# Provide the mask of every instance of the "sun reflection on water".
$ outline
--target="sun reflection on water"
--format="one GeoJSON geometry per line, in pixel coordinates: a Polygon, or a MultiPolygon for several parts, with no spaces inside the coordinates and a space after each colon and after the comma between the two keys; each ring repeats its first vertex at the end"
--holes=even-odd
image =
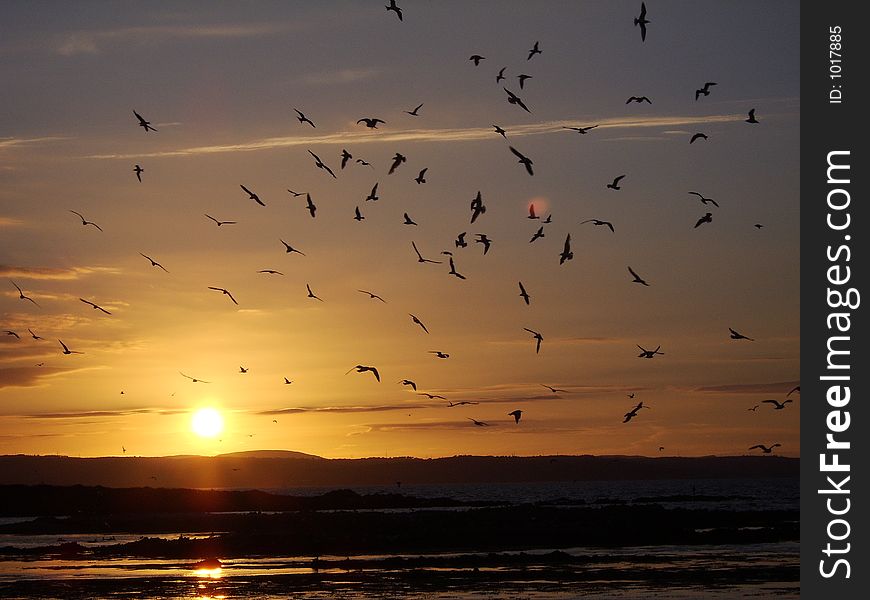
{"type": "Polygon", "coordinates": [[[216,568],[209,568],[211,569],[203,568],[193,570],[193,575],[198,578],[209,579],[220,579],[222,576],[222,570],[221,566],[216,568]]]}

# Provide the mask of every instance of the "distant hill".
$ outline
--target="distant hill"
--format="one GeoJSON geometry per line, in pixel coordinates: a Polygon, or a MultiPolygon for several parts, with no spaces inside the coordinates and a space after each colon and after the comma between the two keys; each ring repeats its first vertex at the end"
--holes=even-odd
{"type": "Polygon", "coordinates": [[[277,450],[257,450],[253,451],[245,451],[221,454],[217,455],[218,457],[233,458],[286,458],[309,459],[322,459],[322,457],[295,451],[277,450]]]}
{"type": "Polygon", "coordinates": [[[506,457],[480,456],[460,456],[432,459],[402,458],[326,459],[300,453],[279,454],[279,458],[258,456],[254,453],[236,453],[213,457],[122,457],[78,458],[59,456],[0,456],[0,484],[99,485],[109,487],[148,487],[248,489],[268,489],[302,487],[336,487],[407,484],[433,484],[576,481],[799,477],[799,459],[774,456],[685,457],[566,456],[506,457]]]}

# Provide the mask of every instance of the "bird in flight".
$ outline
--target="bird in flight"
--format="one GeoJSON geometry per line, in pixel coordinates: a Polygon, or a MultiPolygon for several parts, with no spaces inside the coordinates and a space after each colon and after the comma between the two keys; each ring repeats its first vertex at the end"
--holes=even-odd
{"type": "Polygon", "coordinates": [[[372,373],[377,381],[380,382],[380,376],[378,371],[375,367],[369,366],[360,365],[356,365],[347,371],[346,375],[355,370],[359,373],[370,372],[372,373]]]}
{"type": "Polygon", "coordinates": [[[506,69],[506,67],[502,67],[499,71],[496,77],[496,83],[506,79],[505,78],[504,73],[506,69]]]}
{"type": "Polygon", "coordinates": [[[527,112],[531,113],[530,109],[527,107],[519,97],[506,88],[503,88],[508,95],[508,102],[518,106],[527,112]]]}
{"type": "Polygon", "coordinates": [[[752,407],[753,408],[748,408],[747,411],[757,412],[755,411],[761,406],[757,404],[752,407]]]}
{"type": "Polygon", "coordinates": [[[509,146],[510,151],[519,158],[518,162],[524,165],[525,168],[529,175],[533,177],[534,173],[532,167],[533,163],[530,159],[518,151],[513,147],[509,146]]]}
{"type": "Polygon", "coordinates": [[[270,269],[262,269],[264,270],[259,270],[256,272],[265,274],[284,275],[282,272],[276,270],[270,269]]]}
{"type": "Polygon", "coordinates": [[[146,133],[150,130],[156,132],[157,130],[151,126],[150,121],[145,120],[140,114],[133,110],[133,113],[139,122],[139,126],[143,127],[146,133]]]}
{"type": "Polygon", "coordinates": [[[379,183],[376,182],[368,196],[365,199],[365,201],[376,201],[380,198],[377,194],[378,187],[379,183]]]}
{"type": "Polygon", "coordinates": [[[75,354],[83,354],[83,352],[70,350],[62,341],[63,340],[58,339],[59,342],[62,347],[62,352],[64,355],[75,354]]]}
{"type": "Polygon", "coordinates": [[[22,290],[14,281],[10,280],[10,281],[19,293],[19,299],[23,300],[27,300],[34,304],[34,305],[39,306],[37,302],[28,296],[25,295],[22,290]]]}
{"type": "Polygon", "coordinates": [[[310,214],[312,218],[315,218],[315,214],[317,209],[311,198],[310,194],[306,194],[306,207],[310,214]]]}
{"type": "Polygon", "coordinates": [[[759,223],[754,224],[754,226],[758,229],[760,229],[764,227],[764,225],[759,223]]]}
{"type": "Polygon", "coordinates": [[[513,416],[515,419],[515,423],[519,423],[519,421],[523,412],[521,409],[517,409],[506,414],[510,415],[508,416],[513,416]]]}
{"type": "Polygon", "coordinates": [[[489,250],[492,243],[492,240],[489,239],[486,234],[476,234],[477,239],[475,239],[474,243],[482,243],[484,247],[483,255],[487,254],[488,250],[489,250]]]}
{"type": "Polygon", "coordinates": [[[324,301],[321,298],[314,294],[310,287],[310,285],[306,283],[307,295],[308,298],[310,298],[318,300],[322,302],[324,301]]]}
{"type": "Polygon", "coordinates": [[[418,111],[423,105],[423,103],[420,103],[420,104],[410,111],[404,111],[405,113],[415,117],[419,115],[418,111]]]}
{"type": "Polygon", "coordinates": [[[253,200],[260,205],[265,207],[266,206],[261,200],[257,194],[253,192],[245,186],[240,184],[241,189],[249,195],[249,198],[253,200]]]}
{"type": "Polygon", "coordinates": [[[733,329],[729,327],[730,334],[730,338],[736,340],[744,339],[750,341],[756,341],[752,338],[750,338],[739,333],[733,329]]]}
{"type": "Polygon", "coordinates": [[[533,330],[524,327],[524,330],[532,334],[536,342],[536,354],[539,352],[543,338],[542,334],[533,330]]]}
{"type": "Polygon", "coordinates": [[[597,125],[592,125],[594,126],[580,127],[569,127],[563,126],[564,129],[572,130],[576,131],[580,134],[581,134],[585,135],[588,131],[597,127],[599,126],[597,125]]]}
{"type": "Polygon", "coordinates": [[[185,374],[184,373],[179,371],[180,374],[184,377],[189,379],[194,383],[209,383],[211,382],[195,378],[185,374]]]}
{"type": "Polygon", "coordinates": [[[133,169],[140,184],[142,180],[141,175],[141,173],[145,170],[138,164],[136,164],[133,169]]]}
{"type": "Polygon", "coordinates": [[[309,150],[307,150],[310,155],[315,159],[315,165],[316,167],[324,170],[334,178],[336,178],[336,176],[329,166],[326,165],[316,154],[309,150]]]}
{"type": "Polygon", "coordinates": [[[371,129],[375,129],[379,123],[386,124],[386,122],[378,118],[360,118],[357,122],[357,124],[364,123],[366,127],[371,129]]]}
{"type": "Polygon", "coordinates": [[[529,215],[526,217],[529,219],[539,219],[540,217],[536,215],[535,208],[535,206],[532,202],[529,206],[529,215]]]}
{"type": "Polygon", "coordinates": [[[711,198],[706,198],[700,193],[694,191],[690,191],[689,194],[696,195],[700,200],[704,204],[711,203],[718,208],[719,206],[717,202],[711,198]]]}
{"type": "Polygon", "coordinates": [[[300,111],[294,107],[294,111],[298,114],[297,119],[301,124],[307,122],[312,128],[316,127],[314,123],[306,116],[300,111]]]}
{"type": "Polygon", "coordinates": [[[437,358],[444,359],[445,359],[449,358],[449,354],[441,351],[428,351],[428,353],[430,353],[435,354],[437,358]]]}
{"type": "Polygon", "coordinates": [[[280,239],[281,243],[285,246],[286,253],[298,253],[301,255],[305,256],[306,255],[302,252],[294,248],[283,240],[284,239],[280,239]]]}
{"type": "Polygon", "coordinates": [[[560,255],[560,265],[564,263],[565,261],[573,259],[574,255],[570,247],[570,234],[568,234],[565,241],[563,249],[560,255]]]}
{"type": "MultiPolygon", "coordinates": [[[[290,380],[286,377],[284,377],[284,384],[287,385],[292,384],[292,381],[290,380]]],[[[275,422],[277,421],[272,421],[275,422]]]]}
{"type": "Polygon", "coordinates": [[[447,400],[444,396],[422,392],[418,392],[418,395],[422,395],[427,397],[429,399],[438,399],[447,400]]]}
{"type": "Polygon", "coordinates": [[[629,266],[628,265],[628,270],[633,277],[632,283],[633,282],[638,283],[643,285],[645,286],[649,286],[649,284],[643,279],[629,266]]]}
{"type": "Polygon", "coordinates": [[[506,131],[502,128],[497,125],[491,125],[493,126],[496,133],[502,135],[502,137],[506,138],[506,131]]]}
{"type": "Polygon", "coordinates": [[[755,124],[759,123],[755,116],[755,110],[753,107],[748,113],[748,118],[744,121],[751,124],[755,124]]]}
{"type": "Polygon", "coordinates": [[[354,219],[358,221],[364,220],[365,218],[361,213],[359,207],[357,207],[359,206],[355,207],[355,212],[354,219]]]}
{"type": "Polygon", "coordinates": [[[650,104],[651,104],[651,100],[646,96],[637,97],[635,96],[631,96],[626,100],[626,104],[628,104],[632,102],[639,103],[646,102],[650,104]]]}
{"type": "Polygon", "coordinates": [[[103,231],[101,227],[95,223],[90,221],[87,221],[81,214],[76,211],[72,210],[68,211],[76,215],[81,219],[82,223],[83,226],[90,225],[94,226],[96,228],[100,231],[102,232],[103,231]]]}
{"type": "Polygon", "coordinates": [[[145,258],[150,262],[152,267],[158,267],[168,273],[168,270],[163,267],[163,265],[157,262],[150,257],[140,252],[139,254],[145,258]]]}
{"type": "Polygon", "coordinates": [[[15,337],[15,338],[20,340],[20,336],[17,332],[10,330],[6,330],[5,333],[9,336],[15,337]]]}
{"type": "Polygon", "coordinates": [[[218,287],[208,286],[208,289],[218,291],[228,296],[231,301],[235,304],[238,305],[238,303],[231,293],[227,290],[223,288],[218,287]]]}
{"type": "Polygon", "coordinates": [[[249,369],[242,366],[240,366],[239,369],[240,374],[247,374],[249,369]]]}
{"type": "Polygon", "coordinates": [[[642,1],[641,7],[641,11],[638,17],[634,18],[634,25],[640,27],[642,42],[645,41],[646,31],[646,26],[650,21],[646,19],[646,8],[644,3],[642,1]]]}
{"type": "Polygon", "coordinates": [[[778,443],[776,443],[771,446],[767,447],[761,444],[755,445],[749,448],[749,450],[756,449],[761,449],[764,454],[771,454],[774,448],[782,446],[778,443]]]}
{"type": "Polygon", "coordinates": [[[614,178],[613,182],[606,185],[606,187],[610,189],[617,190],[622,189],[619,185],[620,180],[624,178],[627,175],[621,175],[614,178]]]}
{"type": "Polygon", "coordinates": [[[643,402],[641,401],[631,410],[624,415],[624,419],[623,423],[629,422],[633,417],[637,416],[639,410],[645,408],[649,409],[651,407],[643,406],[643,402]]]}
{"type": "Polygon", "coordinates": [[[716,82],[706,82],[703,87],[695,91],[695,100],[697,101],[701,95],[708,96],[710,93],[710,87],[716,85],[716,82]]]}
{"type": "Polygon", "coordinates": [[[800,393],[800,385],[797,385],[799,386],[795,386],[792,390],[790,390],[786,396],[787,397],[791,395],[792,393],[796,392],[800,393]]]}
{"type": "Polygon", "coordinates": [[[786,404],[793,402],[791,399],[787,399],[782,402],[776,401],[778,400],[769,399],[767,400],[763,400],[762,403],[769,403],[774,405],[774,410],[783,410],[786,404]]]}
{"type": "Polygon", "coordinates": [[[403,379],[398,382],[403,385],[410,386],[414,391],[418,390],[415,382],[411,380],[405,379],[403,379]]]}
{"type": "Polygon", "coordinates": [[[655,348],[657,349],[651,350],[647,350],[642,347],[638,345],[636,346],[641,350],[641,354],[638,355],[638,357],[652,359],[656,355],[664,355],[664,353],[660,351],[660,345],[655,348]]]}
{"type": "Polygon", "coordinates": [[[449,274],[455,276],[460,279],[465,280],[466,278],[464,275],[456,271],[452,255],[449,258],[449,265],[450,267],[449,274]]]}
{"type": "Polygon", "coordinates": [[[470,222],[473,224],[476,220],[481,214],[486,212],[486,208],[482,200],[482,195],[480,191],[478,191],[476,196],[471,202],[472,217],[470,222]]]}
{"type": "Polygon", "coordinates": [[[40,336],[39,336],[32,331],[32,329],[28,328],[28,331],[33,339],[38,341],[39,340],[44,340],[44,338],[40,336]]]}
{"type": "Polygon", "coordinates": [[[108,315],[111,315],[112,313],[92,302],[84,299],[82,298],[78,298],[84,303],[90,305],[93,309],[98,310],[108,315]]]}
{"type": "Polygon", "coordinates": [[[695,228],[696,228],[705,223],[711,223],[712,221],[712,213],[707,212],[703,217],[699,218],[694,227],[695,228]]]}
{"type": "Polygon", "coordinates": [[[466,418],[470,420],[471,420],[475,426],[481,427],[488,426],[489,426],[489,424],[469,417],[466,418]]]}
{"type": "Polygon", "coordinates": [[[695,142],[696,140],[701,139],[707,140],[708,138],[707,134],[702,133],[698,132],[700,133],[695,133],[691,138],[689,143],[691,144],[695,142]]]}
{"type": "Polygon", "coordinates": [[[361,293],[363,293],[369,295],[370,299],[375,299],[379,300],[383,303],[387,302],[380,296],[369,291],[365,290],[358,289],[357,291],[361,293]]]}
{"type": "Polygon", "coordinates": [[[467,242],[465,241],[465,237],[467,234],[467,232],[463,232],[458,234],[456,240],[454,241],[455,247],[459,248],[463,248],[467,247],[467,242]]]}
{"type": "Polygon", "coordinates": [[[601,220],[597,219],[588,219],[581,222],[580,224],[591,223],[596,226],[606,226],[613,232],[615,232],[614,228],[611,222],[601,220]]]}
{"type": "Polygon", "coordinates": [[[416,246],[415,242],[412,241],[412,246],[418,258],[418,262],[425,263],[442,264],[442,261],[436,261],[423,258],[416,246]]]}
{"type": "Polygon", "coordinates": [[[221,221],[207,214],[205,214],[206,217],[213,221],[219,226],[226,224],[235,224],[238,222],[232,221],[221,221]]]}
{"type": "Polygon", "coordinates": [[[426,183],[425,175],[429,168],[425,168],[420,171],[418,175],[414,180],[417,184],[422,184],[426,183]]]}
{"type": "Polygon", "coordinates": [[[341,158],[340,169],[344,169],[348,161],[354,157],[345,149],[342,149],[341,158]]]}
{"type": "Polygon", "coordinates": [[[519,81],[519,83],[520,89],[524,89],[524,84],[527,79],[533,78],[532,76],[524,74],[519,74],[517,77],[519,81]]]}
{"type": "Polygon", "coordinates": [[[403,22],[402,8],[398,7],[395,0],[390,0],[390,4],[385,7],[387,11],[391,11],[395,12],[399,20],[403,22]]]}
{"type": "Polygon", "coordinates": [[[304,194],[306,192],[296,192],[292,190],[288,189],[286,190],[294,196],[294,197],[298,197],[304,194]]]}
{"type": "Polygon", "coordinates": [[[518,282],[520,292],[518,296],[522,297],[526,305],[530,305],[530,297],[523,285],[522,281],[518,282]]]}
{"type": "Polygon", "coordinates": [[[401,154],[397,152],[393,158],[393,162],[388,172],[388,175],[393,173],[401,164],[407,161],[407,158],[401,154]]]}
{"type": "Polygon", "coordinates": [[[414,323],[418,325],[419,325],[428,335],[429,331],[419,318],[412,314],[409,314],[409,315],[414,323]]]}
{"type": "Polygon", "coordinates": [[[529,60],[536,54],[541,54],[542,52],[539,48],[539,43],[540,42],[536,41],[532,49],[530,49],[528,55],[527,60],[529,60]]]}
{"type": "Polygon", "coordinates": [[[448,407],[452,407],[466,405],[475,405],[479,404],[479,402],[473,401],[469,401],[449,402],[448,400],[448,407]]]}
{"type": "Polygon", "coordinates": [[[535,241],[540,238],[545,237],[545,235],[543,231],[543,226],[541,226],[533,235],[529,242],[530,243],[534,242],[535,241]]]}
{"type": "Polygon", "coordinates": [[[475,54],[470,56],[468,60],[474,62],[475,66],[479,66],[480,61],[485,59],[485,57],[475,54]]]}
{"type": "Polygon", "coordinates": [[[356,159],[356,163],[360,164],[362,166],[369,166],[373,169],[375,168],[368,162],[362,159],[356,159]]]}
{"type": "Polygon", "coordinates": [[[567,390],[560,389],[544,384],[540,384],[544,387],[548,389],[553,393],[558,393],[560,392],[567,393],[567,390]]]}

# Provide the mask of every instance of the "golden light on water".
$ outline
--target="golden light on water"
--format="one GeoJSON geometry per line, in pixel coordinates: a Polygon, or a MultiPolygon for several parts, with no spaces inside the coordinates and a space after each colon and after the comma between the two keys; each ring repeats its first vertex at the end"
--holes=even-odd
{"type": "Polygon", "coordinates": [[[214,408],[208,407],[197,410],[193,415],[191,422],[191,429],[197,436],[208,438],[213,438],[222,432],[224,425],[224,421],[222,415],[214,408]]]}

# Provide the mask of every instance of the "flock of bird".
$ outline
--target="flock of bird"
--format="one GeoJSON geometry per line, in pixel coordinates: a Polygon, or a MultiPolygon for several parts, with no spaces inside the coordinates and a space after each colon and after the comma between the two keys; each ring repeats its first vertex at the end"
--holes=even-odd
{"type": "MultiPolygon", "coordinates": [[[[462,231],[453,241],[453,249],[443,251],[449,266],[448,275],[465,281],[467,276],[457,271],[454,252],[469,247],[468,232],[462,231]]],[[[331,178],[337,178],[336,171],[343,171],[354,157],[348,149],[343,149],[338,158],[340,166],[335,170],[319,156],[309,149],[315,167],[331,178]]],[[[447,408],[478,405],[477,401],[466,400],[452,401],[441,395],[417,390],[417,383],[404,377],[397,382],[430,400],[445,400],[447,408]]],[[[508,103],[531,115],[532,111],[520,96],[504,86],[506,67],[501,67],[494,80],[503,88],[508,103]]],[[[532,203],[527,219],[542,223],[528,242],[533,243],[545,236],[545,226],[552,223],[552,214],[543,219],[532,203]]],[[[487,211],[482,194],[479,190],[470,203],[469,224],[476,224],[487,211]]],[[[528,176],[535,176],[533,160],[510,143],[507,148],[528,176]]],[[[640,13],[632,20],[640,32],[641,42],[645,42],[650,24],[645,3],[641,3],[640,13]]],[[[317,207],[310,193],[287,190],[294,197],[304,197],[306,210],[312,219],[317,217],[317,207]]],[[[565,239],[558,257],[560,266],[574,258],[570,232],[565,239]]],[[[346,372],[369,373],[376,382],[381,382],[381,373],[374,365],[357,364],[346,372]]],[[[388,122],[378,117],[362,116],[355,123],[373,131],[380,125],[389,126],[388,122]]],[[[638,358],[653,359],[665,355],[660,344],[650,350],[638,344],[638,358]]],[[[418,263],[441,265],[444,261],[425,257],[413,239],[409,244],[418,263]]],[[[481,245],[483,255],[487,255],[495,242],[485,233],[475,233],[473,243],[481,245]]],[[[545,337],[542,333],[529,327],[521,327],[534,340],[534,354],[540,354],[545,337]]],[[[623,415],[623,424],[639,418],[642,410],[651,408],[640,401],[623,415]]],[[[292,107],[300,127],[317,128],[313,118],[298,108],[292,107]]],[[[617,232],[613,222],[597,218],[588,218],[579,223],[608,229],[612,233],[617,232]]],[[[246,184],[238,185],[247,198],[261,207],[267,206],[264,200],[246,184]]],[[[392,175],[407,162],[407,157],[396,151],[386,175],[392,175]]],[[[159,131],[137,111],[132,110],[137,124],[147,134],[159,131]]],[[[653,285],[630,266],[626,266],[632,282],[648,288],[653,285]]],[[[240,303],[230,290],[219,286],[208,286],[209,290],[218,292],[237,307],[240,303]]],[[[695,91],[695,101],[710,95],[716,82],[708,81],[695,91]]],[[[80,219],[82,225],[103,232],[103,228],[76,210],[68,210],[80,219]]],[[[606,189],[618,192],[627,174],[620,174],[604,185],[606,189]]],[[[386,10],[395,14],[399,21],[404,21],[403,10],[395,0],[389,0],[386,10]]],[[[530,306],[532,297],[522,281],[518,281],[519,297],[526,306],[530,306]]],[[[431,333],[426,324],[415,314],[408,313],[412,324],[424,334],[431,333]]],[[[544,53],[541,42],[535,41],[527,53],[526,62],[544,53]]],[[[363,205],[380,200],[377,181],[362,201],[363,205]]],[[[599,125],[563,127],[582,135],[590,135],[599,125]]],[[[719,203],[697,191],[688,191],[704,204],[719,208],[719,203]]],[[[20,300],[39,306],[16,282],[12,281],[20,300]]],[[[81,302],[109,317],[112,313],[91,300],[80,298],[81,302]]],[[[694,229],[712,223],[713,213],[707,212],[695,222],[694,229]]],[[[280,238],[286,254],[307,255],[301,250],[280,238]]],[[[749,448],[769,455],[780,443],[769,445],[758,444],[749,448]]],[[[139,253],[153,267],[169,273],[165,266],[144,252],[139,253]]],[[[423,102],[403,113],[415,118],[423,118],[423,102]]],[[[222,220],[206,213],[205,217],[217,226],[236,225],[236,221],[222,220]]],[[[783,410],[792,399],[762,401],[772,405],[774,410],[783,410]]],[[[729,328],[730,339],[751,342],[755,339],[729,328]]],[[[359,288],[356,291],[382,303],[387,302],[380,294],[359,288]]],[[[421,168],[413,180],[419,185],[425,185],[428,168],[421,168]]],[[[478,68],[487,58],[475,52],[467,59],[478,68]]],[[[653,103],[648,96],[630,96],[625,103],[653,103]]],[[[60,350],[64,355],[81,354],[58,339],[60,350]]],[[[525,410],[516,409],[506,414],[518,425],[525,410]]],[[[313,290],[310,283],[305,283],[308,299],[324,302],[313,290]]],[[[507,139],[510,129],[492,124],[495,134],[507,139]]],[[[523,90],[531,75],[520,73],[517,77],[519,89],[523,90]]],[[[690,137],[689,144],[709,139],[705,133],[697,132],[690,137]]],[[[428,350],[436,359],[449,359],[450,354],[442,350],[428,350]]],[[[143,166],[136,164],[133,170],[138,183],[143,183],[143,166]]],[[[351,218],[359,222],[366,218],[358,204],[351,218]]],[[[179,371],[180,375],[194,383],[211,382],[179,371]]],[[[466,416],[475,427],[488,427],[491,423],[466,416]]],[[[419,226],[406,211],[403,224],[413,228],[419,226]]],[[[282,272],[275,269],[261,269],[257,273],[282,276],[282,272]]],[[[752,108],[745,122],[754,125],[759,123],[752,108]]],[[[554,394],[568,391],[541,383],[554,394]]],[[[369,162],[357,157],[356,164],[374,168],[369,162]]],[[[16,331],[6,329],[5,334],[20,339],[16,331]]],[[[29,328],[33,340],[44,340],[29,328]]],[[[247,374],[248,368],[240,366],[239,374],[247,374]]],[[[288,385],[293,382],[285,376],[282,384],[288,385]]],[[[787,393],[799,392],[799,386],[787,393]]],[[[755,412],[757,405],[747,410],[755,412]]]]}

